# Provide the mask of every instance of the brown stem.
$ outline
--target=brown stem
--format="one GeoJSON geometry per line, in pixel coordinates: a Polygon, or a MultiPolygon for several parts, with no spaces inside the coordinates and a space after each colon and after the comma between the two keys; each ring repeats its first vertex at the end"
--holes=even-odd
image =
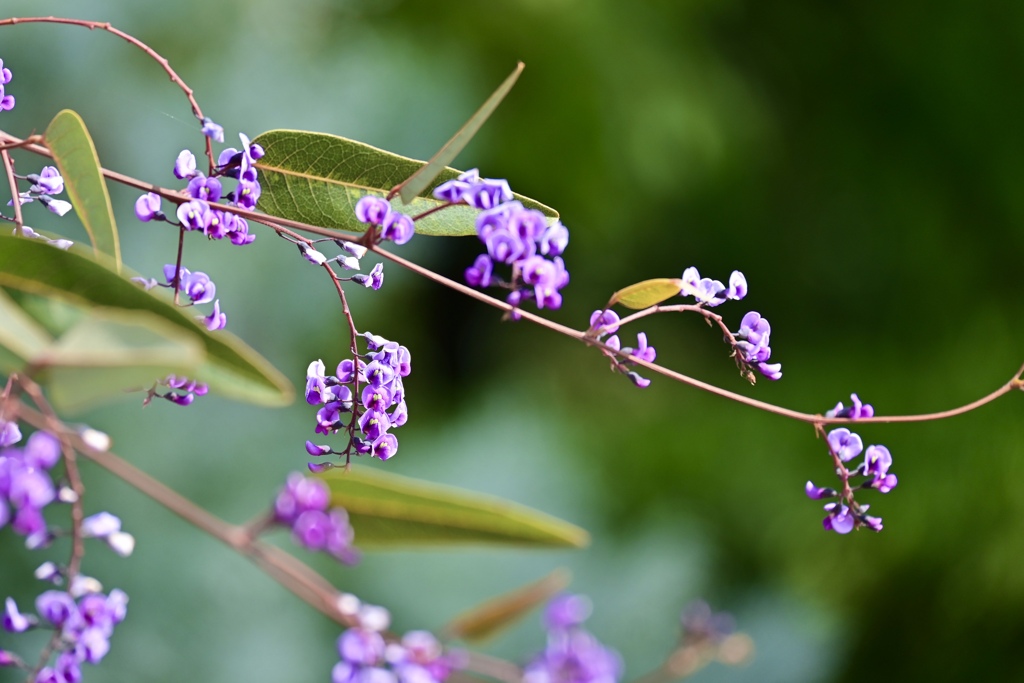
{"type": "MultiPolygon", "coordinates": [[[[0,27],[8,25],[15,25],[23,23],[49,23],[62,24],[83,27],[92,30],[100,29],[108,32],[126,41],[141,50],[161,67],[170,78],[185,94],[195,117],[201,122],[205,118],[199,105],[194,96],[193,91],[170,65],[167,59],[162,56],[146,44],[133,36],[113,27],[110,23],[49,16],[50,17],[19,17],[0,20],[0,27]]],[[[211,174],[215,164],[212,151],[212,141],[206,136],[206,152],[209,162],[211,174]]]]}
{"type": "Polygon", "coordinates": [[[23,226],[23,218],[19,193],[17,186],[17,180],[14,173],[13,163],[7,149],[1,149],[0,154],[11,192],[14,215],[14,221],[17,231],[21,234],[23,226]]]}

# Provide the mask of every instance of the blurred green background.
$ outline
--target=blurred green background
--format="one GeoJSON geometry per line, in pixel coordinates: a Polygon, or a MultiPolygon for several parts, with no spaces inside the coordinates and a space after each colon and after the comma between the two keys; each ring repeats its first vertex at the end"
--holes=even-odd
{"type": "MultiPolygon", "coordinates": [[[[748,300],[719,309],[733,325],[751,308],[769,317],[784,380],[745,388],[715,334],[694,318],[666,317],[644,327],[664,363],[709,382],[799,410],[822,412],[854,391],[884,414],[927,412],[966,403],[1006,382],[1024,358],[1020,255],[1024,249],[1024,5],[1000,2],[906,4],[832,2],[533,0],[460,3],[313,0],[144,3],[4,0],[5,15],[57,14],[108,21],[146,41],[170,60],[229,136],[281,127],[333,132],[418,158],[430,156],[522,58],[528,66],[515,90],[456,165],[509,179],[514,189],[558,208],[572,235],[566,259],[573,278],[556,320],[579,327],[615,288],[649,277],[677,277],[687,265],[720,280],[739,268],[751,284],[748,300]]],[[[353,570],[308,558],[340,587],[393,609],[396,629],[433,628],[477,601],[566,565],[595,604],[592,631],[624,654],[630,679],[655,666],[674,641],[679,609],[698,595],[731,612],[757,642],[757,658],[744,670],[713,666],[698,675],[702,681],[1022,680],[1024,626],[1024,423],[1018,394],[949,422],[859,429],[866,442],[889,446],[901,484],[891,496],[867,496],[887,528],[843,537],[822,531],[820,506],[802,495],[804,481],[829,482],[830,461],[810,429],[658,378],[643,392],[611,372],[596,353],[528,325],[501,323],[496,312],[387,266],[387,287],[371,296],[353,295],[359,325],[410,346],[414,372],[407,383],[411,418],[388,470],[507,496],[584,525],[595,539],[585,551],[464,550],[374,554],[353,570]]],[[[112,509],[140,541],[130,560],[91,549],[85,569],[131,595],[130,615],[102,666],[86,672],[86,681],[328,680],[337,629],[246,563],[104,472],[87,467],[88,510],[112,509]]],[[[184,99],[153,63],[112,36],[59,25],[3,28],[0,48],[18,104],[1,122],[14,135],[40,131],[59,109],[74,107],[89,123],[105,166],[173,188],[172,163],[179,149],[202,145],[184,99]]],[[[79,417],[114,436],[116,452],[230,520],[242,522],[266,505],[286,472],[303,467],[314,412],[303,404],[272,412],[208,398],[189,409],[127,401],[79,417]]],[[[347,342],[333,292],[289,247],[263,230],[251,248],[189,240],[185,265],[212,275],[233,329],[300,384],[310,359],[336,364],[347,342]]],[[[128,264],[152,276],[173,257],[174,231],[133,220],[134,191],[113,188],[128,264]]],[[[456,277],[481,249],[477,241],[419,238],[400,253],[456,277]]],[[[31,571],[41,560],[8,532],[0,535],[0,594],[35,595],[31,571]]],[[[543,645],[535,617],[486,647],[520,661],[543,645]]]]}

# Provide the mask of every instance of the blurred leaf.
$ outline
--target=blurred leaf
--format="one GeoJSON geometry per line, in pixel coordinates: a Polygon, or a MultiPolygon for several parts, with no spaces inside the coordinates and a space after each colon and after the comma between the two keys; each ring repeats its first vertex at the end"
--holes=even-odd
{"type": "Polygon", "coordinates": [[[679,294],[682,283],[680,279],[662,278],[657,278],[636,283],[615,292],[609,302],[609,307],[617,303],[632,309],[643,309],[657,304],[679,294]]]}
{"type": "Polygon", "coordinates": [[[500,104],[516,82],[524,67],[523,62],[519,62],[516,68],[462,127],[429,161],[401,184],[399,194],[404,205],[408,204],[417,196],[423,193],[446,167],[450,164],[472,139],[493,112],[500,104]]]}
{"type": "MultiPolygon", "coordinates": [[[[415,173],[424,163],[337,136],[293,130],[271,130],[252,140],[264,147],[265,155],[255,164],[260,172],[261,187],[260,208],[268,214],[323,227],[360,233],[367,227],[356,219],[354,208],[359,199],[368,194],[386,196],[392,188],[415,173]]],[[[475,220],[478,210],[464,205],[455,205],[416,221],[416,232],[423,235],[446,236],[476,235],[475,220]]],[[[460,171],[445,167],[423,193],[403,207],[394,199],[395,208],[413,216],[445,204],[430,195],[435,187],[458,176],[460,171]]],[[[559,216],[556,211],[533,200],[515,195],[525,206],[540,210],[552,220],[559,216]]]]}
{"type": "Polygon", "coordinates": [[[330,486],[333,505],[345,507],[356,531],[356,544],[362,548],[385,548],[473,543],[489,543],[524,546],[584,547],[590,541],[587,532],[576,526],[525,506],[456,488],[355,466],[348,471],[338,468],[321,475],[330,486]]]}
{"type": "Polygon", "coordinates": [[[49,388],[52,401],[61,409],[71,411],[84,409],[103,399],[122,394],[127,389],[143,389],[171,373],[184,376],[194,376],[205,359],[205,354],[199,337],[153,313],[137,310],[91,308],[88,315],[33,361],[46,368],[44,379],[49,388]]]}
{"type": "Polygon", "coordinates": [[[72,110],[63,110],[54,117],[44,134],[45,143],[51,152],[64,181],[69,198],[91,239],[95,252],[112,257],[116,270],[121,271],[121,259],[119,238],[108,191],[93,141],[79,115],[72,110]]]}
{"type": "Polygon", "coordinates": [[[14,356],[13,362],[18,366],[3,366],[3,371],[10,372],[24,365],[41,350],[51,345],[52,338],[47,331],[20,307],[4,290],[0,288],[0,345],[14,356]]]}
{"type": "Polygon", "coordinates": [[[559,568],[541,579],[515,590],[493,598],[461,614],[446,625],[442,631],[448,638],[476,641],[485,639],[510,626],[538,606],[545,602],[568,586],[571,577],[567,570],[559,568]]]}
{"type": "Polygon", "coordinates": [[[152,315],[159,317],[198,343],[203,348],[204,358],[191,378],[209,384],[213,391],[238,400],[267,405],[282,405],[292,400],[293,388],[288,379],[239,339],[223,331],[210,333],[196,320],[193,311],[174,306],[170,301],[158,298],[106,267],[74,251],[63,251],[36,240],[0,235],[0,285],[66,301],[90,310],[95,307],[119,308],[129,312],[143,312],[142,325],[148,325],[152,315]]]}

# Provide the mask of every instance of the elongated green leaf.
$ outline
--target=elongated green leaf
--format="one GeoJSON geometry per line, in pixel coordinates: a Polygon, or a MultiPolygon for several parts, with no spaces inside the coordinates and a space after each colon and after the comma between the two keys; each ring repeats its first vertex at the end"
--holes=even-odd
{"type": "Polygon", "coordinates": [[[268,405],[280,405],[291,401],[293,392],[292,383],[243,342],[225,331],[210,333],[195,320],[193,311],[176,307],[169,301],[158,298],[101,264],[73,251],[62,251],[39,241],[4,235],[0,235],[0,285],[66,301],[77,305],[88,311],[97,306],[142,312],[159,317],[200,344],[205,356],[192,378],[209,384],[216,393],[249,402],[268,405]]]}
{"type": "MultiPolygon", "coordinates": [[[[42,349],[47,349],[53,340],[47,331],[20,307],[4,290],[0,289],[0,346],[10,352],[19,366],[24,366],[42,349]]],[[[17,367],[3,367],[6,372],[14,371],[17,367]]]]}
{"type": "Polygon", "coordinates": [[[446,625],[442,631],[447,637],[469,641],[479,641],[490,637],[513,624],[535,608],[566,588],[571,578],[568,571],[560,568],[539,580],[517,589],[489,600],[461,614],[446,625]]]}
{"type": "Polygon", "coordinates": [[[97,254],[104,254],[112,258],[117,271],[121,270],[121,259],[119,238],[108,191],[94,144],[82,119],[75,111],[63,110],[54,117],[44,134],[44,139],[63,177],[68,195],[91,240],[97,254]]]}
{"type": "Polygon", "coordinates": [[[182,376],[195,376],[206,357],[198,335],[191,333],[148,311],[101,308],[92,308],[84,318],[50,347],[32,359],[34,363],[47,368],[44,379],[50,390],[51,401],[62,410],[73,411],[84,409],[101,400],[122,394],[126,388],[147,388],[157,379],[173,373],[182,376]]]}
{"type": "Polygon", "coordinates": [[[643,309],[657,304],[679,294],[682,283],[680,279],[658,278],[644,281],[631,285],[615,292],[609,302],[609,307],[617,303],[632,309],[643,309]]]}
{"type": "MultiPolygon", "coordinates": [[[[266,213],[323,227],[360,233],[367,227],[356,219],[353,208],[360,198],[368,194],[386,196],[392,188],[415,173],[424,163],[388,152],[362,143],[331,135],[291,130],[271,130],[260,135],[252,141],[261,145],[266,153],[255,165],[259,171],[262,190],[259,207],[266,213]]],[[[476,234],[475,221],[477,210],[464,205],[456,205],[431,214],[416,222],[416,233],[437,236],[463,236],[476,234]]],[[[403,207],[396,197],[392,205],[409,215],[416,215],[444,205],[430,194],[437,185],[457,177],[461,171],[445,167],[422,194],[403,207]]],[[[525,206],[540,210],[553,221],[558,215],[556,211],[533,200],[515,195],[525,206]]]]}
{"type": "Polygon", "coordinates": [[[417,196],[424,192],[444,169],[450,164],[472,139],[515,84],[524,67],[523,62],[519,62],[516,68],[453,137],[423,166],[401,184],[399,194],[403,203],[408,204],[417,196]]]}
{"type": "Polygon", "coordinates": [[[590,541],[587,532],[576,526],[541,512],[507,501],[451,487],[355,466],[346,472],[339,469],[331,470],[321,475],[330,487],[333,504],[347,509],[356,533],[356,544],[362,548],[428,546],[448,544],[485,543],[508,545],[582,547],[590,541]]]}

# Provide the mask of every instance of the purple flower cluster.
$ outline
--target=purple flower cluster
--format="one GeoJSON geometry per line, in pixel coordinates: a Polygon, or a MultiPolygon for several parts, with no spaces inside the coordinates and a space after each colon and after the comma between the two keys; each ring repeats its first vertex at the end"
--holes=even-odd
{"type": "Polygon", "coordinates": [[[12,73],[9,68],[3,67],[3,60],[0,58],[0,111],[10,111],[15,105],[15,99],[13,95],[5,94],[5,86],[12,80],[12,73]]]}
{"type": "Polygon", "coordinates": [[[782,378],[781,363],[767,363],[771,355],[770,340],[771,327],[768,321],[755,311],[751,311],[746,314],[741,321],[740,328],[736,335],[735,353],[737,361],[743,369],[745,375],[752,378],[751,368],[755,368],[763,375],[772,381],[782,378]]]}
{"type": "Polygon", "coordinates": [[[532,298],[539,308],[558,309],[563,301],[560,292],[570,280],[561,256],[568,244],[569,232],[557,218],[549,225],[543,213],[534,209],[528,209],[515,200],[507,182],[502,180],[480,178],[477,169],[472,169],[438,186],[433,193],[436,198],[454,204],[465,204],[480,210],[476,220],[476,230],[486,249],[465,272],[466,283],[474,287],[502,286],[511,290],[505,301],[515,307],[532,298]],[[506,283],[494,274],[495,264],[511,265],[511,279],[506,283]]]}
{"type": "Polygon", "coordinates": [[[544,620],[548,633],[547,647],[523,668],[523,683],[617,683],[622,673],[622,661],[617,653],[601,644],[596,638],[581,626],[590,614],[590,602],[582,596],[564,595],[551,600],[547,608],[544,620]]]}
{"type": "Polygon", "coordinates": [[[188,406],[199,396],[205,396],[209,391],[208,385],[185,377],[181,377],[171,374],[156,383],[156,386],[166,386],[171,390],[164,393],[158,393],[155,388],[151,389],[142,405],[147,405],[153,397],[162,398],[181,406],[188,406]]]}
{"type": "Polygon", "coordinates": [[[58,439],[47,432],[37,431],[28,438],[23,447],[14,447],[21,439],[21,433],[16,423],[0,420],[0,506],[0,529],[8,525],[17,533],[26,538],[26,546],[33,549],[47,546],[53,538],[43,514],[43,508],[58,499],[58,491],[49,472],[61,459],[61,448],[58,439]]]}
{"type": "MultiPolygon", "coordinates": [[[[334,454],[350,456],[353,451],[357,454],[367,454],[385,461],[396,454],[398,446],[397,439],[389,430],[404,425],[408,417],[402,378],[411,373],[411,355],[406,347],[368,332],[363,335],[369,348],[362,358],[342,360],[337,366],[336,375],[328,376],[322,360],[313,361],[308,367],[305,395],[308,404],[324,406],[318,410],[316,433],[327,435],[346,429],[350,439],[348,447],[342,451],[332,450],[330,446],[306,442],[306,451],[313,456],[334,454]],[[353,414],[346,424],[342,417],[347,412],[353,414]],[[362,433],[361,437],[356,435],[357,428],[362,433]],[[354,400],[358,393],[359,401],[354,400]]],[[[331,468],[332,463],[312,464],[308,465],[313,472],[331,468]]]]}
{"type": "MultiPolygon", "coordinates": [[[[51,629],[60,634],[51,656],[53,660],[35,672],[35,683],[78,683],[82,679],[81,664],[98,664],[110,650],[110,642],[115,626],[123,621],[126,615],[128,596],[119,589],[113,589],[107,594],[97,591],[80,592],[73,589],[69,591],[49,590],[39,595],[35,600],[36,615],[21,613],[12,597],[6,598],[2,623],[5,630],[18,633],[34,628],[51,629]]],[[[15,654],[0,650],[0,665],[8,664],[28,668],[15,654]]]]}
{"type": "MultiPolygon", "coordinates": [[[[38,200],[50,211],[61,217],[72,209],[72,205],[66,201],[56,199],[52,196],[64,192],[64,180],[56,167],[46,165],[39,174],[29,174],[23,178],[32,183],[28,191],[19,193],[19,204],[24,205],[38,200]]],[[[7,205],[13,205],[13,199],[7,205]]]]}
{"type": "Polygon", "coordinates": [[[415,232],[414,223],[410,217],[392,208],[389,202],[382,197],[371,195],[365,195],[356,203],[355,213],[358,220],[363,223],[380,228],[378,235],[379,240],[391,241],[399,245],[407,243],[413,236],[415,232]]]}
{"type": "Polygon", "coordinates": [[[359,627],[347,629],[339,638],[337,644],[340,660],[332,669],[332,683],[443,683],[453,670],[463,666],[462,657],[456,652],[446,652],[439,641],[429,632],[420,630],[407,632],[399,642],[387,643],[379,631],[366,624],[359,627]]]}
{"type": "Polygon", "coordinates": [[[700,303],[711,307],[715,307],[729,300],[739,300],[745,297],[748,289],[746,280],[742,273],[734,270],[730,277],[728,287],[719,281],[708,278],[701,278],[696,267],[689,267],[684,270],[681,280],[680,292],[681,296],[692,296],[700,303]]]}
{"type": "MultiPolygon", "coordinates": [[[[613,310],[596,310],[591,315],[588,333],[592,333],[596,339],[603,340],[605,344],[613,349],[623,351],[646,362],[654,362],[656,355],[656,349],[648,344],[646,334],[642,332],[637,333],[637,347],[621,347],[620,339],[615,333],[619,328],[620,317],[613,310]]],[[[605,353],[611,362],[612,369],[626,375],[636,386],[644,388],[650,385],[650,380],[641,376],[630,368],[635,365],[632,361],[620,359],[616,354],[605,353]]]]}
{"type": "MultiPolygon", "coordinates": [[[[256,236],[249,233],[248,221],[232,213],[214,207],[223,198],[230,205],[246,209],[254,208],[261,193],[254,162],[264,155],[263,147],[251,143],[244,134],[240,134],[243,149],[227,148],[220,153],[214,174],[209,177],[197,170],[196,159],[192,152],[183,149],[175,162],[173,172],[178,179],[189,181],[185,191],[192,199],[179,205],[176,211],[179,224],[187,230],[200,232],[210,239],[220,240],[226,238],[236,245],[250,244],[256,236]],[[225,195],[220,178],[226,177],[237,180],[235,189],[225,195]]],[[[139,197],[135,205],[136,216],[141,221],[169,221],[161,209],[161,197],[154,193],[148,193],[139,197]]]]}
{"type": "Polygon", "coordinates": [[[175,264],[165,264],[163,268],[164,277],[167,282],[161,283],[151,278],[134,277],[130,279],[148,291],[157,286],[172,288],[182,292],[189,298],[191,305],[201,305],[213,301],[213,309],[208,316],[197,316],[210,332],[226,328],[226,314],[220,311],[219,299],[215,299],[216,287],[207,274],[198,271],[194,273],[182,266],[175,277],[175,264]]]}
{"type": "MultiPolygon", "coordinates": [[[[823,521],[824,528],[844,535],[859,527],[867,527],[879,532],[882,528],[882,518],[867,515],[870,505],[862,505],[855,500],[855,492],[864,489],[873,489],[886,494],[897,486],[898,481],[896,475],[890,472],[892,457],[888,449],[881,445],[869,445],[865,450],[862,437],[842,426],[829,432],[826,439],[841,485],[840,490],[816,486],[809,480],[805,486],[805,494],[812,499],[837,499],[825,505],[826,516],[823,521]],[[847,464],[863,454],[863,459],[851,470],[847,464]],[[863,478],[855,487],[850,481],[855,478],[863,478]]],[[[853,393],[851,407],[844,409],[840,403],[826,416],[831,417],[865,418],[874,416],[873,406],[864,403],[853,393]]]]}
{"type": "Polygon", "coordinates": [[[359,559],[358,551],[353,547],[354,535],[346,510],[338,507],[330,507],[330,493],[325,483],[293,471],[288,477],[285,486],[276,497],[273,510],[275,522],[291,528],[293,539],[300,545],[311,550],[326,552],[345,564],[355,564],[359,559]]]}

